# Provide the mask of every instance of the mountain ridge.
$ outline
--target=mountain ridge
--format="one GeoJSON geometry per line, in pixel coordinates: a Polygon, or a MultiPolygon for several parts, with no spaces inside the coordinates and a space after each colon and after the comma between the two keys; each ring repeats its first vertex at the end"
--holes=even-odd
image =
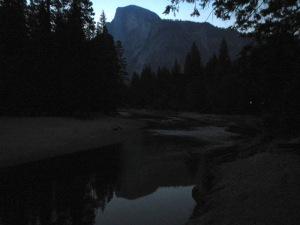
{"type": "Polygon", "coordinates": [[[149,65],[154,69],[161,67],[165,67],[170,68],[176,59],[183,66],[185,56],[189,50],[194,41],[197,45],[201,54],[204,63],[214,54],[217,54],[219,46],[223,38],[227,41],[230,57],[235,58],[241,49],[248,41],[240,37],[239,33],[230,29],[216,27],[206,22],[202,23],[198,23],[190,21],[177,21],[161,19],[158,15],[151,11],[135,5],[130,5],[123,7],[118,7],[114,19],[108,25],[109,32],[113,35],[116,40],[120,40],[123,44],[125,51],[125,56],[128,62],[128,71],[130,75],[133,72],[140,72],[145,65],[149,65]]]}

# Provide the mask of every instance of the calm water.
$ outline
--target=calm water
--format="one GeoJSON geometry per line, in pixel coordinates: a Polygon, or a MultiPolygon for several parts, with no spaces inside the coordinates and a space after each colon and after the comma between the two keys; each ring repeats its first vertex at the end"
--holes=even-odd
{"type": "Polygon", "coordinates": [[[15,168],[1,169],[0,179],[0,225],[34,225],[38,224],[45,225],[51,224],[102,225],[184,225],[191,217],[196,204],[192,196],[193,187],[201,178],[201,174],[205,173],[205,165],[190,155],[193,150],[201,148],[199,143],[194,143],[189,140],[182,140],[172,137],[160,137],[145,133],[134,139],[121,144],[105,148],[92,150],[29,164],[15,168]]]}

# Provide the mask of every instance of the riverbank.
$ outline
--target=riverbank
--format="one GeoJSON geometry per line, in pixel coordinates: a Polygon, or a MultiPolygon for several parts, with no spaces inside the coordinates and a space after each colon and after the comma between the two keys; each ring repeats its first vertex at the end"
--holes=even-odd
{"type": "Polygon", "coordinates": [[[135,135],[144,125],[143,121],[139,121],[120,116],[116,117],[101,116],[92,120],[82,120],[67,118],[42,117],[38,118],[0,118],[0,167],[14,166],[19,164],[26,163],[75,152],[97,148],[122,142],[128,138],[135,135]]]}
{"type": "MultiPolygon", "coordinates": [[[[234,146],[226,148],[219,148],[211,149],[203,154],[208,159],[210,166],[208,175],[200,180],[198,185],[194,188],[193,193],[194,198],[197,202],[197,206],[194,211],[193,215],[187,225],[218,225],[223,224],[254,225],[293,225],[298,224],[300,220],[300,216],[299,212],[300,208],[300,157],[299,153],[300,137],[284,138],[277,137],[272,139],[265,138],[264,133],[259,133],[251,136],[242,134],[240,140],[236,141],[234,146]]],[[[242,126],[239,127],[236,131],[242,131],[242,126]]]]}
{"type": "Polygon", "coordinates": [[[264,225],[294,225],[300,222],[300,156],[299,152],[300,146],[300,135],[291,137],[287,135],[275,136],[269,133],[265,128],[261,119],[253,116],[207,115],[192,113],[180,113],[168,119],[162,120],[157,127],[166,127],[162,129],[154,130],[156,134],[167,136],[189,137],[204,143],[201,147],[196,148],[188,154],[195,160],[207,164],[207,168],[198,178],[198,183],[193,190],[193,197],[197,204],[187,225],[264,225]]]}

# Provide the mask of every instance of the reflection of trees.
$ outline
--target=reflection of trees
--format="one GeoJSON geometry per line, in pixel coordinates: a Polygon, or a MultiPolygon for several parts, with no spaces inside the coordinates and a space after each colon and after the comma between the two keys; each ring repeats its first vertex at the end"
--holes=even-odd
{"type": "Polygon", "coordinates": [[[104,210],[106,205],[112,198],[117,187],[120,161],[118,147],[117,145],[106,150],[92,151],[46,161],[40,162],[1,172],[0,177],[0,220],[2,225],[33,225],[37,224],[46,225],[57,225],[61,224],[68,225],[91,225],[95,223],[96,211],[97,208],[104,210]]]}

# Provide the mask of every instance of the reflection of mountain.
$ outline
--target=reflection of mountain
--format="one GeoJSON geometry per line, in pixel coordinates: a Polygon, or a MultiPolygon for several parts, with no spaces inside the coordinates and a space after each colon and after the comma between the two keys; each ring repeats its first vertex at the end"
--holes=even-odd
{"type": "Polygon", "coordinates": [[[4,225],[66,224],[91,225],[95,223],[96,209],[104,210],[115,194],[119,197],[130,199],[134,199],[151,194],[160,187],[179,186],[188,186],[194,184],[193,180],[194,176],[186,162],[186,155],[182,152],[183,146],[153,140],[147,142],[139,141],[126,144],[122,147],[114,146],[96,151],[88,151],[58,158],[29,164],[16,168],[11,168],[0,171],[1,178],[0,183],[1,190],[0,195],[0,223],[4,225]]]}
{"type": "Polygon", "coordinates": [[[156,142],[152,139],[151,143],[131,143],[124,146],[124,150],[122,156],[122,175],[120,178],[120,189],[117,196],[129,199],[135,199],[152,193],[160,187],[179,186],[189,186],[195,184],[193,177],[186,163],[186,155],[180,147],[178,149],[170,147],[170,143],[156,142]]]}

